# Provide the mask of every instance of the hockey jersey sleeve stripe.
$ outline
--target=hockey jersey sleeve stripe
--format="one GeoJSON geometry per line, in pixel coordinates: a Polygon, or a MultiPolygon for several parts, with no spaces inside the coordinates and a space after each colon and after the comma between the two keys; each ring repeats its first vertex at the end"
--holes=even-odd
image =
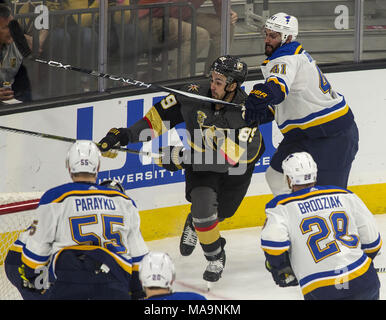
{"type": "Polygon", "coordinates": [[[275,76],[272,76],[268,78],[266,82],[273,82],[278,85],[279,85],[281,90],[284,94],[285,98],[288,95],[289,91],[288,87],[286,83],[283,79],[280,78],[275,76]]]}
{"type": "Polygon", "coordinates": [[[353,263],[345,267],[338,270],[334,270],[317,273],[308,276],[303,278],[299,282],[303,295],[310,293],[312,291],[321,287],[336,285],[337,283],[341,284],[347,282],[360,276],[367,272],[371,264],[371,259],[364,254],[362,257],[353,263]]]}
{"type": "Polygon", "coordinates": [[[267,254],[277,256],[283,253],[289,249],[290,245],[290,241],[277,242],[275,241],[266,240],[262,239],[261,242],[261,246],[262,248],[267,254]]]}
{"type": "Polygon", "coordinates": [[[10,248],[9,250],[20,253],[22,253],[23,248],[25,244],[19,240],[16,240],[10,248]]]}
{"type": "Polygon", "coordinates": [[[24,246],[22,250],[22,256],[21,258],[23,263],[24,263],[29,267],[33,269],[35,269],[40,266],[45,265],[48,261],[50,257],[50,255],[46,256],[41,256],[36,254],[29,250],[24,246]]]}
{"type": "Polygon", "coordinates": [[[305,117],[300,119],[288,120],[278,126],[281,132],[284,134],[296,128],[303,130],[311,127],[320,125],[331,121],[343,116],[348,113],[349,107],[346,103],[344,99],[340,103],[330,108],[326,108],[320,111],[311,114],[305,117]]]}
{"type": "Polygon", "coordinates": [[[132,257],[132,262],[135,263],[140,263],[138,262],[142,261],[143,257],[147,254],[135,257],[132,257]]]}
{"type": "Polygon", "coordinates": [[[380,234],[379,233],[377,240],[369,244],[363,244],[361,245],[361,249],[367,253],[371,253],[380,250],[381,246],[382,246],[382,242],[380,234]]]}
{"type": "Polygon", "coordinates": [[[141,255],[143,256],[133,257],[132,258],[132,271],[138,272],[139,271],[139,267],[140,263],[145,255],[141,255]]]}
{"type": "Polygon", "coordinates": [[[147,122],[150,128],[152,129],[153,133],[153,138],[157,137],[168,131],[168,130],[164,124],[160,115],[155,107],[152,107],[146,114],[144,118],[147,122]]]}

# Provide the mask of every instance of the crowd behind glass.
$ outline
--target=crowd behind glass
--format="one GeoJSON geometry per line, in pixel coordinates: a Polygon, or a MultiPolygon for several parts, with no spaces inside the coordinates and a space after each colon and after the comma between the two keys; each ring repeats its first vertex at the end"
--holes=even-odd
{"type": "Polygon", "coordinates": [[[224,1],[214,0],[210,1],[200,0],[183,1],[179,0],[102,0],[69,0],[4,0],[20,24],[33,51],[34,56],[23,60],[31,86],[31,99],[35,101],[76,94],[92,93],[129,87],[124,82],[107,80],[102,83],[97,78],[87,74],[64,70],[37,63],[36,58],[55,61],[90,70],[94,70],[151,83],[156,82],[174,81],[185,78],[206,76],[209,63],[221,54],[228,53],[242,57],[248,64],[249,70],[258,70],[264,59],[264,44],[262,29],[265,19],[271,14],[281,11],[297,16],[299,21],[299,40],[320,64],[327,63],[354,62],[384,58],[386,51],[386,42],[381,40],[386,36],[386,6],[383,0],[372,0],[364,2],[360,0],[330,1],[314,1],[284,0],[271,3],[267,0],[224,1]],[[358,25],[364,28],[358,30],[358,25]]]}

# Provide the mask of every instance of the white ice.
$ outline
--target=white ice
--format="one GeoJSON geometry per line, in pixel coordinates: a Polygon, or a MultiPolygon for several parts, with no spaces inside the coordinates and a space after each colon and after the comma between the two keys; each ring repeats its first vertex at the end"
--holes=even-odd
{"type": "MultiPolygon", "coordinates": [[[[260,235],[261,227],[254,227],[225,231],[221,231],[221,235],[225,237],[227,241],[226,246],[226,265],[221,279],[212,285],[210,291],[207,290],[207,283],[202,279],[202,275],[205,269],[207,264],[202,252],[201,248],[198,244],[190,257],[182,257],[179,252],[179,237],[168,238],[160,240],[148,241],[149,250],[167,252],[172,258],[176,266],[176,280],[173,289],[175,291],[193,291],[204,295],[209,300],[304,300],[299,287],[293,287],[281,288],[275,285],[270,274],[266,270],[264,266],[264,255],[260,245],[260,235]]],[[[386,239],[386,214],[381,215],[375,215],[378,224],[382,239],[386,239]]],[[[375,267],[386,267],[386,249],[382,248],[380,253],[374,260],[375,267]]],[[[386,273],[379,273],[381,284],[380,300],[386,300],[386,273]]]]}

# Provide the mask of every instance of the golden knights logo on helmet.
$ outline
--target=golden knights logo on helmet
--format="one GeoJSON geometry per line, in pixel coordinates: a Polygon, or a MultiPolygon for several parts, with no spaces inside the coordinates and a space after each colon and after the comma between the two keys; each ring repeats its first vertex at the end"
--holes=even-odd
{"type": "Polygon", "coordinates": [[[188,91],[191,92],[199,92],[199,85],[195,84],[190,84],[188,87],[188,91]]]}

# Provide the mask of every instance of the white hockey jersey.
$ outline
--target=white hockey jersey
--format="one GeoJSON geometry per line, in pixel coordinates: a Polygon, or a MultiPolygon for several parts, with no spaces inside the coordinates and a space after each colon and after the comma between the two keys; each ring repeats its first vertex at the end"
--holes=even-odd
{"type": "Polygon", "coordinates": [[[371,260],[365,253],[376,253],[380,249],[382,242],[373,215],[359,198],[348,190],[332,186],[320,186],[301,190],[290,194],[281,195],[276,197],[266,205],[266,221],[261,234],[261,245],[267,257],[276,257],[288,251],[291,265],[304,295],[316,289],[346,283],[366,273],[371,265],[371,260]]]}
{"type": "Polygon", "coordinates": [[[68,183],[49,190],[43,195],[37,208],[35,220],[22,252],[22,261],[29,267],[33,269],[46,264],[51,260],[51,268],[55,271],[55,262],[62,251],[67,249],[84,250],[102,249],[113,258],[122,269],[131,275],[133,268],[133,263],[137,262],[149,251],[140,231],[140,218],[134,202],[126,195],[118,191],[94,184],[88,183],[68,183]]]}
{"type": "Polygon", "coordinates": [[[273,55],[263,62],[261,69],[266,83],[273,82],[279,86],[284,94],[284,100],[280,103],[272,107],[271,110],[274,114],[278,127],[284,136],[290,136],[304,134],[314,137],[324,136],[335,132],[351,125],[353,121],[353,115],[343,96],[336,92],[316,64],[315,60],[303,49],[301,44],[297,42],[291,42],[278,48],[273,55]]]}

